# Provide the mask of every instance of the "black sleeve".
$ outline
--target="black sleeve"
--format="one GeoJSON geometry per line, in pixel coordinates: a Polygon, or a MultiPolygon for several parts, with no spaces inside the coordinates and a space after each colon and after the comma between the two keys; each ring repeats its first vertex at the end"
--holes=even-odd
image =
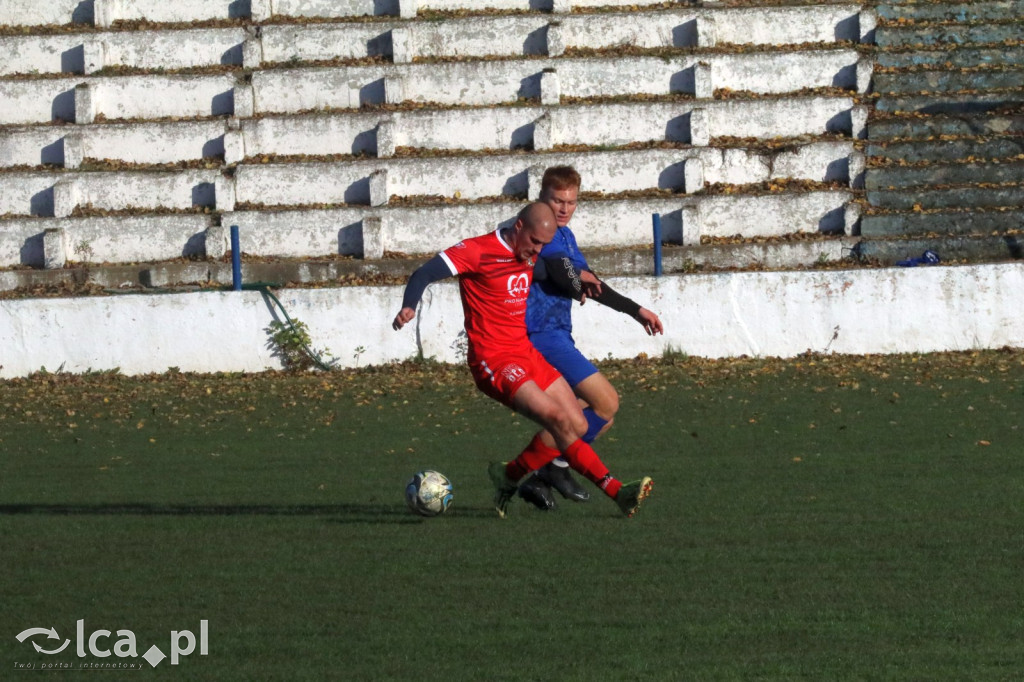
{"type": "Polygon", "coordinates": [[[579,272],[568,257],[554,257],[552,258],[538,259],[534,272],[534,278],[538,280],[546,280],[551,282],[560,289],[564,295],[579,301],[583,291],[583,286],[579,272]]]}
{"type": "MultiPolygon", "coordinates": [[[[546,280],[553,283],[567,296],[577,300],[582,297],[583,285],[579,271],[568,257],[553,257],[555,258],[540,259],[535,267],[534,274],[534,280],[546,280]]],[[[613,290],[607,283],[601,280],[601,294],[590,297],[608,307],[636,318],[641,306],[630,299],[613,290]]]]}
{"type": "Polygon", "coordinates": [[[609,285],[602,280],[600,295],[594,296],[592,298],[602,304],[632,317],[636,318],[641,308],[639,304],[613,290],[609,285]]]}
{"type": "Polygon", "coordinates": [[[410,308],[415,309],[428,285],[434,282],[453,276],[447,263],[440,255],[436,255],[417,269],[410,277],[405,288],[403,299],[403,308],[410,308]]]}

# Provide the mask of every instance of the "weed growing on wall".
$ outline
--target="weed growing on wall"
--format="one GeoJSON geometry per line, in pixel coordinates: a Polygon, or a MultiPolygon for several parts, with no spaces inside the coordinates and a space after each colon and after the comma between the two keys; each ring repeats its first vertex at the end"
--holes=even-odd
{"type": "Polygon", "coordinates": [[[290,322],[273,321],[265,330],[268,335],[267,347],[271,350],[273,355],[279,359],[286,370],[297,372],[307,371],[315,368],[326,369],[331,369],[336,362],[333,358],[325,361],[323,356],[330,356],[330,351],[326,348],[318,350],[313,349],[308,327],[304,322],[293,318],[290,322]]]}

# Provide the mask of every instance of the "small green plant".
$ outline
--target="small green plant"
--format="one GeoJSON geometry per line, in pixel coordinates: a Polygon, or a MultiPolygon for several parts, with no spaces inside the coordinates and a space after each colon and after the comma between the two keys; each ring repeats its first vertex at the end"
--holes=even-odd
{"type": "Polygon", "coordinates": [[[689,358],[688,354],[684,351],[669,344],[663,351],[662,356],[663,361],[670,362],[674,364],[679,363],[685,363],[689,358]]]}
{"type": "Polygon", "coordinates": [[[681,268],[681,272],[686,273],[692,273],[696,272],[700,269],[697,263],[692,259],[686,259],[682,264],[681,268]]]}
{"type": "Polygon", "coordinates": [[[454,350],[457,360],[461,362],[465,360],[468,354],[468,337],[465,331],[463,329],[449,347],[454,350]]]}
{"type": "Polygon", "coordinates": [[[83,239],[74,246],[74,251],[80,262],[92,262],[95,256],[95,254],[92,248],[90,241],[83,239]]]}
{"type": "Polygon", "coordinates": [[[324,360],[323,356],[330,355],[329,349],[316,350],[311,347],[312,342],[307,325],[299,320],[293,319],[287,322],[273,321],[265,330],[269,337],[267,344],[273,355],[279,359],[286,370],[298,372],[307,371],[314,368],[329,369],[336,363],[336,359],[324,360]]]}
{"type": "Polygon", "coordinates": [[[31,379],[32,378],[45,377],[47,376],[63,374],[64,372],[65,362],[62,362],[56,370],[51,372],[45,366],[41,366],[39,370],[29,375],[31,379]]]}

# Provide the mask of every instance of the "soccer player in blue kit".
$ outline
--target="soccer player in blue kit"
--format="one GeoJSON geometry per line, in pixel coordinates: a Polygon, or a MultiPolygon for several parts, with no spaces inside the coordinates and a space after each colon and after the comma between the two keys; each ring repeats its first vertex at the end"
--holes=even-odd
{"type": "MultiPolygon", "coordinates": [[[[565,377],[575,394],[585,405],[583,412],[589,426],[582,439],[589,444],[610,426],[619,407],[618,394],[608,380],[576,347],[572,335],[571,311],[573,300],[585,301],[588,297],[634,318],[649,335],[663,333],[663,324],[656,314],[616,292],[594,275],[579,248],[568,224],[576,209],[582,178],[572,166],[555,166],[547,169],[543,177],[540,200],[554,211],[558,227],[554,237],[539,254],[537,267],[546,270],[546,277],[535,278],[530,290],[527,306],[526,321],[529,338],[534,347],[565,377]]],[[[590,496],[571,476],[567,462],[560,457],[530,476],[519,486],[519,496],[541,509],[556,509],[552,488],[568,499],[585,502],[590,496]]]]}

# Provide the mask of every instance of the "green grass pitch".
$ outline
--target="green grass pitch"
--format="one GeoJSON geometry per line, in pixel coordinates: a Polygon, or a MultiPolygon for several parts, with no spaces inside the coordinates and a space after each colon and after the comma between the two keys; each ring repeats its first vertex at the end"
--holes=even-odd
{"type": "Polygon", "coordinates": [[[655,492],[634,520],[623,519],[603,495],[544,514],[518,501],[504,522],[491,510],[486,464],[516,455],[534,431],[530,423],[475,392],[464,369],[422,364],[315,375],[194,376],[42,375],[0,383],[0,602],[3,613],[0,666],[141,662],[150,678],[229,680],[749,680],[1016,679],[1024,665],[1024,352],[854,358],[810,356],[787,360],[641,360],[601,365],[622,394],[620,418],[595,448],[618,477],[653,476],[655,492]],[[455,506],[440,518],[421,519],[408,512],[401,497],[406,479],[423,467],[441,470],[455,483],[455,506]],[[172,631],[199,633],[201,620],[208,623],[208,649],[151,667],[140,657],[152,644],[169,654],[172,631]],[[74,638],[79,619],[85,635],[107,629],[96,645],[112,650],[121,629],[134,633],[139,658],[77,656],[74,638]],[[15,636],[30,627],[53,628],[71,644],[60,655],[35,652],[60,643],[37,634],[20,643],[15,636]]]}

